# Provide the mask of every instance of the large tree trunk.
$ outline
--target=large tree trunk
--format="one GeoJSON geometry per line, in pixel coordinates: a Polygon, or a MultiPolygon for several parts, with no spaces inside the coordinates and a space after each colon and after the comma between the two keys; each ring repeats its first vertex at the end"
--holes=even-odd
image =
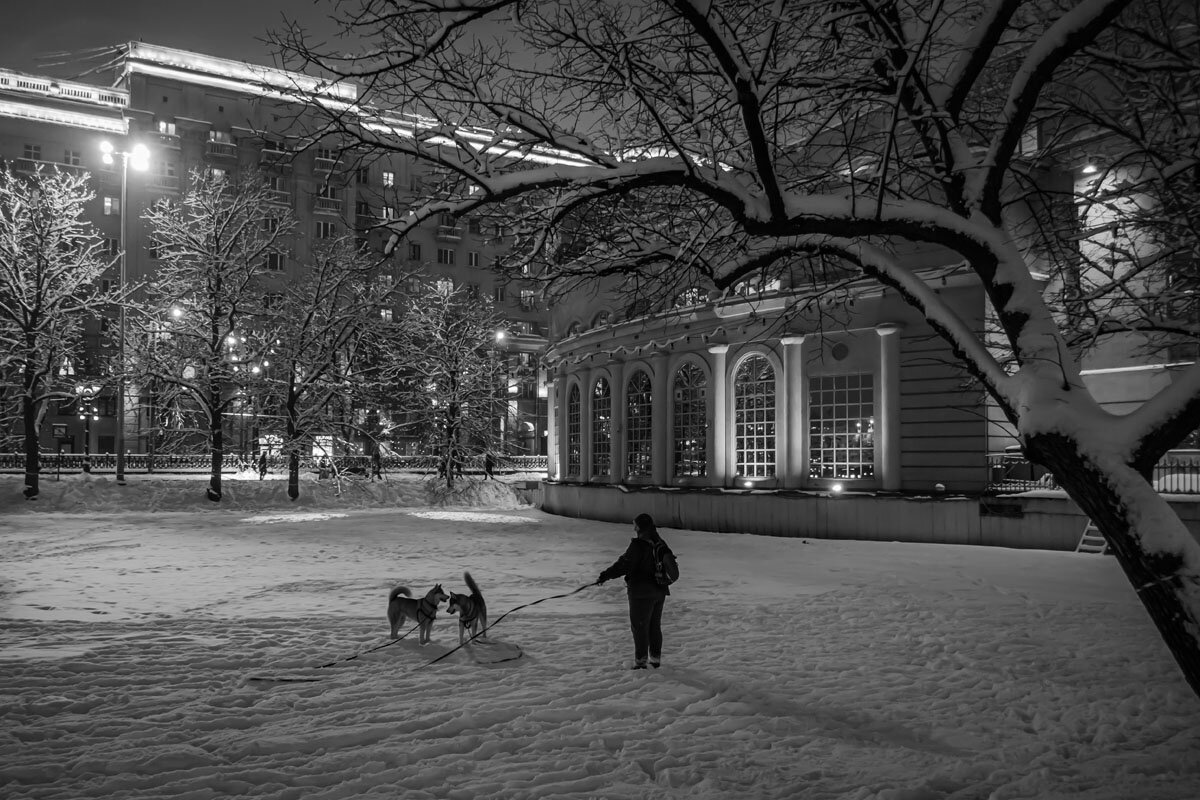
{"type": "Polygon", "coordinates": [[[293,385],[289,385],[287,397],[285,401],[286,439],[289,445],[288,468],[288,481],[287,492],[290,499],[294,501],[299,497],[300,456],[297,441],[298,427],[295,421],[298,417],[296,407],[296,397],[293,385]]]}
{"type": "Polygon", "coordinates": [[[224,443],[222,414],[216,413],[210,421],[211,460],[210,465],[210,484],[206,491],[207,498],[214,502],[220,502],[222,495],[222,471],[225,448],[224,443]]]}
{"type": "Polygon", "coordinates": [[[1114,488],[1137,476],[1131,468],[1129,476],[1107,475],[1085,460],[1074,442],[1059,434],[1042,434],[1030,438],[1026,445],[1027,455],[1053,472],[1058,482],[1103,533],[1138,597],[1147,611],[1195,694],[1200,697],[1200,546],[1165,500],[1146,483],[1146,491],[1137,491],[1138,487],[1122,492],[1114,488]],[[1168,531],[1147,528],[1177,524],[1178,530],[1168,531]],[[1177,549],[1171,545],[1157,546],[1166,542],[1178,543],[1177,549]]]}
{"type": "Polygon", "coordinates": [[[40,464],[38,410],[37,405],[33,400],[33,386],[26,386],[22,401],[23,434],[24,451],[25,477],[23,493],[27,499],[35,499],[40,491],[39,482],[40,464]]]}

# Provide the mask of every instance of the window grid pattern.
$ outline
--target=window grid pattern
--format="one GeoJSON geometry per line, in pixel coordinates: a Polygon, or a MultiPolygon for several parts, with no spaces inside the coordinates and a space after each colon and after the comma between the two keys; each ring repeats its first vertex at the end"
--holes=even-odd
{"type": "Polygon", "coordinates": [[[581,473],[581,448],[582,438],[580,388],[576,385],[571,387],[568,397],[567,408],[567,475],[578,477],[581,473]]]}
{"type": "Polygon", "coordinates": [[[611,423],[612,403],[611,388],[606,378],[600,378],[595,383],[592,394],[592,414],[591,437],[592,448],[591,463],[591,476],[611,476],[611,423]]]}
{"type": "Polygon", "coordinates": [[[872,374],[853,374],[810,378],[809,410],[810,420],[810,477],[853,480],[874,478],[874,388],[872,374]]]}
{"type": "Polygon", "coordinates": [[[626,412],[626,474],[630,477],[650,477],[652,473],[652,411],[653,401],[651,380],[644,371],[638,370],[627,383],[626,412]]]}
{"type": "Polygon", "coordinates": [[[707,459],[707,425],[706,404],[707,380],[703,370],[693,363],[686,363],[675,374],[673,384],[673,474],[677,477],[702,477],[706,475],[707,459]]]}
{"type": "Polygon", "coordinates": [[[736,462],[738,475],[745,477],[774,477],[776,472],[776,399],[775,372],[769,361],[764,356],[754,355],[739,364],[734,383],[736,462]]]}

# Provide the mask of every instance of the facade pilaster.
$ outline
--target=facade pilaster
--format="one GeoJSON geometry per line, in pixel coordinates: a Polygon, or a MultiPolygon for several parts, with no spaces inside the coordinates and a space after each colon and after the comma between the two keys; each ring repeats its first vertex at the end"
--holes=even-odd
{"type": "Polygon", "coordinates": [[[805,422],[806,396],[803,362],[803,344],[806,336],[800,335],[781,337],[784,373],[783,388],[784,413],[781,418],[784,424],[780,434],[782,462],[780,469],[781,485],[786,488],[800,488],[807,479],[805,452],[806,448],[805,422]]]}
{"type": "Polygon", "coordinates": [[[673,431],[671,425],[671,411],[672,397],[670,393],[670,378],[668,368],[668,358],[666,353],[659,353],[650,359],[652,390],[652,441],[651,464],[652,483],[659,486],[667,485],[671,474],[670,461],[672,452],[673,431]]]}
{"type": "Polygon", "coordinates": [[[727,375],[727,356],[729,345],[723,344],[710,346],[712,382],[710,454],[709,461],[711,476],[711,485],[720,487],[725,486],[729,475],[729,434],[727,375]]]}
{"type": "Polygon", "coordinates": [[[878,425],[875,436],[878,450],[876,459],[880,472],[880,488],[886,491],[898,491],[901,486],[900,463],[900,332],[903,326],[893,323],[883,323],[875,327],[880,343],[880,386],[877,394],[879,401],[878,425]]]}

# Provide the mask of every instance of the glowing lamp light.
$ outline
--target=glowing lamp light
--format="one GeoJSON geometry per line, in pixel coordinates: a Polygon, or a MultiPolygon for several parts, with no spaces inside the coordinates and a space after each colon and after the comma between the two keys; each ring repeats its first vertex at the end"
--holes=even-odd
{"type": "Polygon", "coordinates": [[[180,318],[184,315],[183,309],[178,306],[173,306],[170,311],[171,316],[175,318],[180,318]]]}
{"type": "Polygon", "coordinates": [[[844,486],[840,483],[834,483],[830,488],[830,493],[833,495],[840,495],[844,490],[844,486]]]}
{"type": "Polygon", "coordinates": [[[1095,164],[1089,162],[1083,166],[1081,170],[1082,174],[1087,175],[1095,174],[1099,170],[1095,164]]]}
{"type": "Polygon", "coordinates": [[[149,167],[150,150],[146,145],[139,143],[134,145],[130,153],[130,166],[134,169],[140,171],[146,171],[149,167]]]}

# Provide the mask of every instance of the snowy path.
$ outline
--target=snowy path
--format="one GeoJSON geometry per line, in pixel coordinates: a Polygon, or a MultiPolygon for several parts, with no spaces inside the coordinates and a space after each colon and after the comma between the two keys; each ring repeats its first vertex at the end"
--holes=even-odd
{"type": "Polygon", "coordinates": [[[479,580],[494,618],[518,605],[580,587],[621,553],[629,527],[552,517],[533,510],[352,510],[133,514],[18,514],[0,518],[0,542],[7,556],[0,575],[0,667],[3,671],[0,794],[5,798],[304,798],[780,798],[904,800],[1050,798],[1195,800],[1200,794],[1200,703],[1189,692],[1112,559],[1076,554],[868,542],[838,542],[665,531],[685,571],[665,614],[666,664],[661,671],[629,672],[623,590],[611,583],[513,613],[492,634],[524,650],[520,660],[481,666],[460,650],[434,666],[423,666],[458,643],[455,619],[440,616],[426,648],[408,640],[353,658],[387,641],[383,597],[395,581],[422,592],[436,580],[459,592],[464,567],[479,580]],[[312,682],[264,682],[260,676],[318,678],[312,682]]]}

